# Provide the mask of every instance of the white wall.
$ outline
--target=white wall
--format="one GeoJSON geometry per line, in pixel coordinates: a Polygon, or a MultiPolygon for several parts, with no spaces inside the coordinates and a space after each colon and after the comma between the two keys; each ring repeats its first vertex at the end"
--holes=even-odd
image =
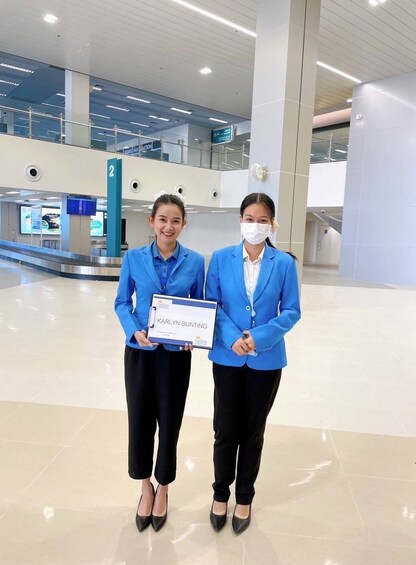
{"type": "Polygon", "coordinates": [[[341,239],[341,235],[328,225],[318,222],[317,239],[317,243],[315,264],[320,265],[339,265],[339,259],[341,239]]]}
{"type": "Polygon", "coordinates": [[[416,180],[415,149],[416,145],[416,108],[415,104],[416,72],[413,72],[354,87],[349,143],[340,268],[342,276],[360,280],[416,287],[416,192],[415,188],[416,180]]]}
{"type": "MultiPolygon", "coordinates": [[[[181,237],[183,243],[198,250],[207,256],[216,248],[237,243],[240,239],[238,220],[238,208],[248,189],[248,170],[242,170],[222,172],[126,156],[117,156],[123,160],[123,197],[138,201],[138,205],[144,200],[153,200],[155,194],[161,191],[174,192],[178,183],[185,188],[184,195],[188,205],[235,208],[235,213],[215,214],[188,214],[188,227],[181,237]],[[132,179],[139,179],[142,188],[139,193],[130,192],[129,183],[132,179]],[[211,195],[214,189],[219,195],[214,200],[211,195]]],[[[87,194],[98,197],[105,197],[107,192],[107,160],[113,158],[113,154],[104,152],[8,136],[0,136],[0,152],[3,162],[9,166],[0,168],[0,186],[27,190],[27,197],[38,191],[87,194]],[[31,182],[25,176],[25,167],[30,164],[38,166],[42,175],[37,182],[31,182]]],[[[338,205],[342,206],[343,180],[342,170],[346,163],[311,165],[310,185],[308,200],[318,206],[327,207],[338,205]]],[[[147,244],[151,232],[148,227],[146,214],[134,212],[122,212],[127,221],[127,241],[131,247],[147,244]]],[[[13,205],[13,212],[4,204],[0,205],[2,222],[1,231],[3,235],[6,215],[8,224],[13,214],[15,226],[7,228],[7,238],[30,244],[30,236],[20,236],[18,232],[17,215],[17,206],[13,205]]],[[[334,259],[325,252],[320,254],[327,263],[334,264],[334,259]]],[[[331,254],[337,246],[331,243],[331,254]]],[[[258,182],[258,190],[262,191],[262,184],[258,182]]]]}
{"type": "Polygon", "coordinates": [[[238,244],[241,240],[240,236],[239,215],[237,210],[235,213],[226,213],[188,214],[187,221],[187,225],[181,235],[180,240],[185,246],[189,246],[205,256],[210,256],[214,250],[225,246],[238,244]]]}
{"type": "MultiPolygon", "coordinates": [[[[238,170],[236,171],[223,171],[221,175],[220,196],[220,201],[221,207],[234,207],[238,210],[243,199],[248,193],[248,170],[238,170]]],[[[259,191],[261,191],[261,186],[259,186],[259,191]]]]}
{"type": "Polygon", "coordinates": [[[339,161],[337,162],[310,164],[307,204],[308,207],[342,207],[344,203],[345,183],[346,175],[347,161],[339,161]]]}
{"type": "Polygon", "coordinates": [[[317,244],[318,238],[318,221],[306,221],[305,232],[304,262],[308,264],[312,264],[316,263],[317,244]]]}
{"type": "MultiPolygon", "coordinates": [[[[0,153],[3,165],[0,169],[0,187],[8,187],[12,189],[27,189],[27,197],[38,191],[84,194],[99,197],[105,197],[107,193],[107,160],[115,156],[111,153],[10,136],[0,135],[0,153]],[[35,182],[28,180],[25,175],[25,170],[28,165],[36,165],[42,173],[39,180],[35,182]]],[[[220,186],[221,172],[209,170],[129,156],[116,155],[123,161],[123,197],[138,201],[154,199],[154,195],[162,190],[173,193],[179,184],[185,187],[184,195],[188,203],[203,206],[216,206],[209,195],[213,187],[220,186]],[[135,178],[139,179],[142,187],[140,193],[133,193],[129,187],[129,181],[135,178]]]]}
{"type": "Polygon", "coordinates": [[[154,232],[150,227],[148,220],[149,213],[151,212],[146,210],[146,213],[142,212],[123,212],[122,216],[126,219],[126,239],[130,249],[132,248],[149,244],[149,236],[152,236],[154,232]]]}

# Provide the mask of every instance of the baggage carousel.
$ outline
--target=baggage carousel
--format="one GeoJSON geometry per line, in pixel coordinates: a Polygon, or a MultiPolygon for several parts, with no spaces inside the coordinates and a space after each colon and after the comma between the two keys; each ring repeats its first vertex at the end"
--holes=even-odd
{"type": "Polygon", "coordinates": [[[122,258],[118,258],[102,256],[87,256],[54,249],[50,249],[17,243],[4,240],[0,240],[0,257],[6,259],[20,263],[30,267],[57,275],[70,278],[117,281],[119,277],[122,258]]]}

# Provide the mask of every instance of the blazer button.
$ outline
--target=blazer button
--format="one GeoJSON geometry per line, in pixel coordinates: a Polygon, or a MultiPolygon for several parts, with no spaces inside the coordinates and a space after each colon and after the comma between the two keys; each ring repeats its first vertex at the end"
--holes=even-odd
{"type": "Polygon", "coordinates": [[[247,312],[248,310],[249,312],[251,308],[248,304],[246,307],[247,312]]]}

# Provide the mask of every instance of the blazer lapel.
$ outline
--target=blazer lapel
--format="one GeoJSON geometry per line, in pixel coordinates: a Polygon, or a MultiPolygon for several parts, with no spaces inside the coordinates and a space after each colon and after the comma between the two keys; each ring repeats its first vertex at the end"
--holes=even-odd
{"type": "Polygon", "coordinates": [[[274,266],[274,261],[275,255],[267,244],[266,245],[264,254],[256,287],[254,293],[254,301],[256,301],[259,297],[265,288],[268,282],[274,266]]]}
{"type": "Polygon", "coordinates": [[[151,246],[149,245],[143,249],[143,263],[148,275],[152,281],[161,292],[162,288],[158,275],[155,270],[153,260],[153,256],[151,250],[151,246]]]}
{"type": "Polygon", "coordinates": [[[232,265],[235,280],[238,288],[244,298],[245,302],[249,303],[245,286],[244,275],[243,256],[242,249],[243,243],[242,243],[233,250],[232,265]]]}
{"type": "Polygon", "coordinates": [[[185,259],[188,254],[188,250],[182,246],[178,241],[177,244],[179,247],[179,251],[178,255],[177,260],[171,274],[172,275],[177,271],[182,263],[185,259]]]}

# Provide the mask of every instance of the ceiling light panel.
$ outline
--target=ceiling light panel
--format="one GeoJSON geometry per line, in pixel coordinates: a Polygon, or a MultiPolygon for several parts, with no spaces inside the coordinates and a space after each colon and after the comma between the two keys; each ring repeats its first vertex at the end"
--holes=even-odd
{"type": "Polygon", "coordinates": [[[191,115],[192,113],[192,111],[188,110],[186,110],[174,107],[169,108],[173,111],[185,114],[191,115]]]}
{"type": "Polygon", "coordinates": [[[59,18],[53,14],[47,13],[43,18],[43,20],[47,23],[52,24],[56,24],[59,20],[59,18]]]}
{"type": "Polygon", "coordinates": [[[353,76],[338,69],[320,61],[317,61],[317,66],[318,66],[325,69],[330,71],[338,75],[348,79],[358,84],[361,84],[362,82],[361,80],[353,76]]]}
{"type": "Polygon", "coordinates": [[[111,105],[106,105],[106,107],[112,109],[125,112],[129,112],[129,109],[122,107],[111,105]]]}
{"type": "Polygon", "coordinates": [[[90,115],[93,116],[105,119],[110,119],[110,116],[102,115],[103,114],[98,114],[90,112],[90,115]]]}
{"type": "Polygon", "coordinates": [[[151,102],[151,101],[144,99],[128,95],[126,98],[132,100],[147,104],[150,104],[151,102]]]}
{"type": "Polygon", "coordinates": [[[29,69],[4,63],[0,63],[0,66],[5,68],[9,68],[9,69],[27,73],[32,74],[33,74],[34,71],[29,69]]]}
{"type": "Polygon", "coordinates": [[[257,36],[255,32],[237,24],[227,19],[221,17],[213,13],[198,7],[191,3],[183,0],[170,0],[173,2],[185,8],[195,12],[205,17],[213,20],[223,25],[239,31],[254,38],[257,36]]]}

